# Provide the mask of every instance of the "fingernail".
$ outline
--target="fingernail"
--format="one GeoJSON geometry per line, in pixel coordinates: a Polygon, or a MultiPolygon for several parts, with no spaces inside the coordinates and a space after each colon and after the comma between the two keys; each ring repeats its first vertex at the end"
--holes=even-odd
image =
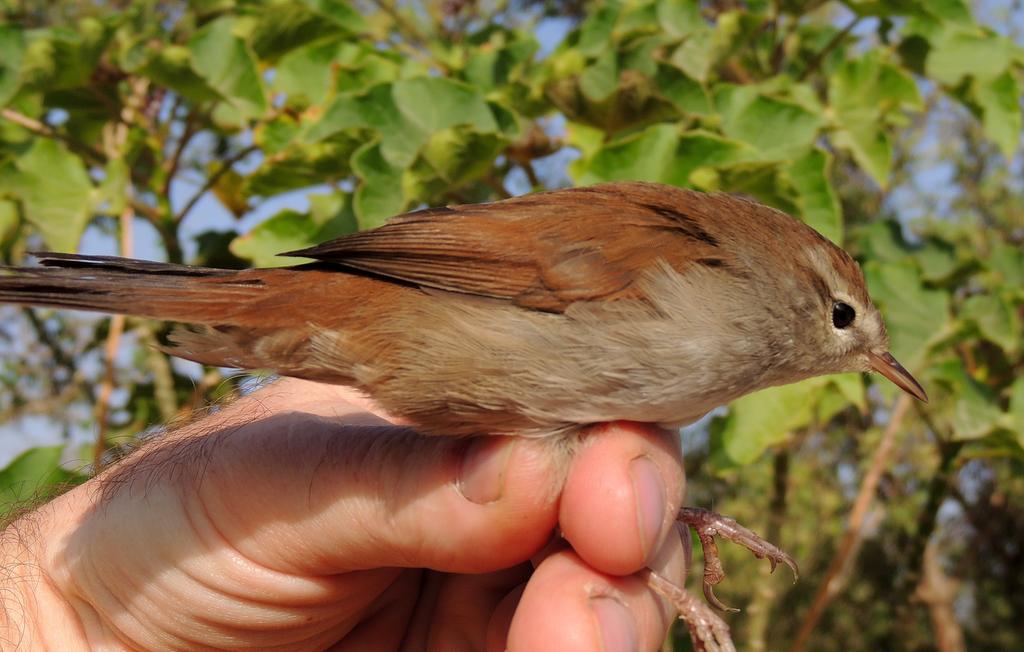
{"type": "Polygon", "coordinates": [[[648,457],[638,457],[630,462],[630,473],[636,499],[639,529],[645,560],[659,543],[666,507],[665,490],[661,475],[656,465],[648,457]]]}
{"type": "Polygon", "coordinates": [[[638,650],[639,642],[635,624],[631,615],[623,604],[613,598],[607,597],[595,597],[590,599],[590,604],[596,618],[600,632],[601,643],[600,650],[604,652],[633,652],[638,650]]]}
{"type": "Polygon", "coordinates": [[[515,442],[499,436],[476,437],[469,445],[462,460],[457,487],[461,494],[470,501],[481,505],[491,503],[501,498],[508,461],[515,442]]]}

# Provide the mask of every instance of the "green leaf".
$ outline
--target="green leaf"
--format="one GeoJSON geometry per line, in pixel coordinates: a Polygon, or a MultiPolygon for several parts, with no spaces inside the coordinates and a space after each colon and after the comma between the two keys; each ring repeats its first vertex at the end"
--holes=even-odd
{"type": "Polygon", "coordinates": [[[944,241],[933,239],[928,239],[921,248],[914,252],[913,256],[921,267],[924,279],[930,281],[940,281],[949,277],[959,267],[954,248],[944,241]]]}
{"type": "Polygon", "coordinates": [[[234,239],[230,245],[230,251],[237,256],[251,261],[257,267],[272,267],[298,264],[305,261],[295,258],[277,256],[282,252],[304,248],[316,243],[314,239],[320,227],[305,214],[286,208],[256,225],[250,232],[234,239]]]}
{"type": "Polygon", "coordinates": [[[918,109],[923,105],[914,81],[907,72],[881,60],[878,52],[872,52],[858,59],[845,62],[829,79],[829,102],[839,128],[832,138],[836,145],[850,151],[859,165],[872,176],[880,186],[886,187],[891,166],[892,150],[889,137],[885,131],[886,115],[899,108],[918,109]]]}
{"type": "Polygon", "coordinates": [[[1002,414],[992,390],[969,375],[959,360],[952,360],[937,366],[933,374],[950,386],[954,400],[951,422],[954,440],[963,440],[976,439],[990,434],[996,427],[1001,419],[1002,414]]]}
{"type": "Polygon", "coordinates": [[[24,30],[16,26],[7,24],[0,26],[0,106],[6,105],[19,89],[21,84],[21,68],[25,50],[24,35],[24,30]]]}
{"type": "Polygon", "coordinates": [[[970,8],[965,4],[964,0],[930,0],[926,3],[920,3],[920,6],[935,16],[945,21],[967,25],[973,24],[973,19],[970,8]]]}
{"type": "Polygon", "coordinates": [[[616,53],[614,49],[609,48],[602,53],[593,64],[587,67],[581,74],[579,78],[580,89],[589,100],[599,102],[608,98],[617,90],[619,83],[619,73],[616,58],[616,53]]]}
{"type": "Polygon", "coordinates": [[[1005,300],[998,295],[974,295],[965,300],[959,312],[961,318],[975,324],[984,338],[998,345],[1008,354],[1016,353],[1020,344],[1021,323],[1016,310],[1005,300]]]}
{"type": "Polygon", "coordinates": [[[81,21],[75,28],[61,27],[25,31],[26,43],[21,71],[21,79],[24,85],[47,91],[71,88],[87,85],[102,52],[105,38],[103,27],[94,18],[81,21]]]}
{"type": "Polygon", "coordinates": [[[380,151],[389,167],[405,168],[412,164],[429,134],[465,124],[480,132],[489,133],[498,131],[498,124],[487,102],[473,88],[459,82],[440,78],[415,78],[388,84],[381,84],[362,94],[338,96],[326,109],[323,118],[309,129],[305,137],[306,142],[314,142],[344,130],[355,128],[371,128],[378,132],[381,140],[380,151]]]}
{"type": "Polygon", "coordinates": [[[817,377],[793,384],[765,389],[743,397],[730,404],[730,409],[721,432],[721,439],[724,452],[733,463],[746,466],[756,460],[768,447],[785,441],[794,430],[809,424],[813,415],[812,408],[828,380],[823,377],[817,377]]]}
{"type": "Polygon", "coordinates": [[[67,151],[63,146],[52,140],[39,138],[5,170],[0,168],[0,193],[5,192],[21,200],[26,218],[39,232],[49,247],[58,251],[74,251],[91,215],[93,188],[85,168],[80,159],[67,151]]]}
{"type": "Polygon", "coordinates": [[[860,58],[846,61],[839,68],[829,79],[829,101],[842,123],[859,123],[869,121],[898,108],[922,109],[922,100],[913,77],[905,70],[882,60],[879,52],[873,51],[860,58]]]}
{"type": "Polygon", "coordinates": [[[707,132],[697,130],[685,133],[679,137],[677,147],[665,171],[665,182],[681,186],[697,185],[694,176],[701,170],[740,164],[757,159],[759,154],[748,144],[726,138],[707,132]]]}
{"type": "Polygon", "coordinates": [[[305,142],[310,143],[330,137],[339,132],[355,128],[371,128],[379,133],[381,140],[381,152],[390,165],[402,168],[411,165],[428,135],[425,131],[410,121],[399,111],[393,98],[391,84],[380,84],[361,94],[355,95],[346,94],[338,97],[328,105],[321,120],[311,126],[304,137],[305,142]]]}
{"type": "Polygon", "coordinates": [[[126,189],[130,181],[130,172],[127,161],[123,158],[110,159],[104,169],[104,178],[98,189],[97,196],[100,201],[106,202],[106,211],[112,215],[120,215],[124,210],[127,202],[126,189]]]}
{"type": "Polygon", "coordinates": [[[847,402],[854,405],[863,413],[867,413],[869,409],[866,390],[863,380],[863,375],[859,373],[845,373],[832,375],[827,377],[829,382],[842,396],[847,402]]]}
{"type": "Polygon", "coordinates": [[[335,192],[328,194],[312,194],[308,196],[310,207],[310,216],[321,227],[316,236],[316,242],[324,242],[357,231],[359,227],[351,202],[351,195],[340,192],[335,192]]]}
{"type": "Polygon", "coordinates": [[[186,98],[198,103],[221,99],[221,96],[192,68],[192,55],[187,47],[176,45],[169,45],[150,55],[152,56],[139,68],[139,74],[150,78],[155,82],[170,89],[186,98]]]}
{"type": "Polygon", "coordinates": [[[894,262],[906,260],[910,256],[911,251],[904,241],[902,236],[900,224],[893,220],[878,220],[857,229],[854,233],[860,251],[864,253],[866,259],[882,262],[894,262]]]}
{"type": "Polygon", "coordinates": [[[924,286],[918,269],[912,262],[882,263],[871,260],[864,265],[864,271],[871,295],[881,310],[888,328],[893,354],[911,371],[920,368],[924,362],[927,350],[931,343],[945,335],[950,323],[949,293],[939,290],[928,289],[924,286]]]}
{"type": "Polygon", "coordinates": [[[354,154],[351,161],[353,170],[360,178],[362,182],[356,189],[353,207],[361,229],[373,228],[383,223],[386,219],[399,213],[405,208],[406,203],[402,191],[403,169],[392,166],[383,155],[382,145],[378,143],[367,143],[354,154]]]}
{"type": "Polygon", "coordinates": [[[657,4],[657,16],[659,24],[667,35],[678,38],[684,37],[707,26],[700,12],[700,3],[695,0],[659,0],[657,4]]]}
{"type": "Polygon", "coordinates": [[[76,474],[71,473],[61,468],[60,463],[64,445],[31,448],[18,456],[5,468],[0,471],[0,512],[6,512],[13,506],[22,501],[34,498],[47,489],[53,489],[76,478],[76,474]]]}
{"type": "Polygon", "coordinates": [[[395,82],[392,93],[396,107],[406,120],[427,134],[461,125],[468,125],[481,132],[495,132],[498,127],[493,115],[484,98],[468,85],[444,78],[424,77],[395,82]]]}
{"type": "Polygon", "coordinates": [[[926,16],[930,15],[925,11],[925,3],[921,3],[914,0],[844,0],[843,4],[860,16],[874,18],[879,17],[908,16],[926,16]]]}
{"type": "Polygon", "coordinates": [[[289,209],[283,210],[255,226],[250,232],[234,239],[230,244],[230,251],[237,256],[251,261],[254,266],[269,267],[301,264],[304,259],[276,255],[284,252],[308,247],[357,230],[356,220],[346,195],[339,193],[309,195],[310,211],[306,214],[289,209]]]}
{"type": "Polygon", "coordinates": [[[8,246],[12,238],[17,232],[18,227],[20,223],[20,218],[18,208],[15,202],[3,199],[0,199],[0,249],[8,246]]]}
{"type": "Polygon", "coordinates": [[[1022,125],[1020,102],[1021,91],[1014,75],[1008,70],[995,78],[986,80],[974,80],[974,94],[982,112],[982,125],[986,136],[996,144],[1007,160],[1012,159],[1019,145],[1022,125]]]}
{"type": "Polygon", "coordinates": [[[636,134],[609,143],[596,153],[578,180],[582,185],[605,181],[620,180],[664,181],[674,158],[679,136],[678,127],[666,124],[659,124],[650,127],[636,134]]]}
{"type": "MultiPolygon", "coordinates": [[[[470,52],[464,70],[465,79],[474,86],[483,91],[498,89],[512,81],[517,70],[532,59],[540,45],[532,38],[522,38],[506,45],[504,39],[492,38],[494,50],[485,46],[470,52]]],[[[506,33],[500,32],[501,36],[505,37],[506,33]]]]}
{"type": "Polygon", "coordinates": [[[339,48],[336,43],[320,43],[297,49],[286,54],[278,63],[273,83],[274,88],[286,94],[289,103],[318,104],[325,100],[334,83],[333,66],[339,48]]]}
{"type": "Polygon", "coordinates": [[[833,135],[833,141],[836,146],[848,150],[853,156],[856,162],[883,188],[887,187],[892,163],[892,147],[888,134],[873,125],[862,124],[838,130],[833,135]]]}
{"type": "Polygon", "coordinates": [[[1011,42],[994,34],[980,32],[976,30],[956,29],[947,29],[932,39],[930,52],[926,61],[926,72],[928,76],[949,86],[956,86],[965,76],[971,76],[977,79],[992,79],[1004,73],[1011,63],[1013,56],[1013,47],[1011,42]]]}
{"type": "Polygon", "coordinates": [[[619,2],[615,0],[609,0],[595,11],[591,12],[581,26],[576,49],[585,56],[595,56],[609,49],[613,30],[620,11],[619,2]]]}
{"type": "Polygon", "coordinates": [[[680,69],[668,64],[658,63],[654,84],[660,94],[667,99],[681,111],[686,114],[704,116],[711,114],[711,105],[710,100],[703,86],[680,69]]]}
{"type": "Polygon", "coordinates": [[[244,195],[268,197],[288,191],[339,180],[350,175],[350,157],[366,141],[357,133],[345,133],[314,144],[290,146],[275,154],[264,158],[259,167],[245,179],[244,195]]]}
{"type": "Polygon", "coordinates": [[[358,11],[351,7],[350,3],[342,0],[301,0],[320,15],[351,33],[360,33],[368,31],[369,27],[362,15],[358,11]]]}
{"type": "Polygon", "coordinates": [[[750,146],[706,132],[696,131],[680,135],[677,126],[666,124],[656,124],[638,133],[607,143],[587,161],[572,169],[579,183],[584,184],[615,180],[635,180],[656,181],[681,186],[692,186],[691,175],[698,169],[734,163],[755,157],[756,153],[750,146]]]}
{"type": "Polygon", "coordinates": [[[788,101],[760,95],[754,87],[723,86],[715,96],[715,104],[723,117],[723,132],[731,138],[751,144],[760,152],[762,160],[781,160],[803,152],[813,144],[822,121],[820,117],[810,112],[800,105],[788,101]]]}
{"type": "Polygon", "coordinates": [[[189,40],[188,47],[191,54],[193,69],[214,89],[246,118],[257,118],[265,112],[267,106],[262,83],[254,57],[243,40],[235,35],[233,31],[235,20],[229,17],[222,17],[206,25],[189,40]]]}
{"type": "Polygon", "coordinates": [[[1005,244],[1001,244],[995,247],[987,259],[987,266],[998,275],[998,280],[1007,285],[1019,287],[1024,286],[1024,252],[1020,248],[1005,244]]]}
{"type": "Polygon", "coordinates": [[[1017,441],[1024,448],[1024,377],[1018,377],[1011,386],[1008,417],[1009,429],[1016,434],[1017,441]]]}
{"type": "Polygon", "coordinates": [[[834,242],[841,245],[843,238],[843,222],[840,203],[830,182],[831,155],[821,150],[814,148],[788,166],[789,180],[797,193],[797,203],[801,219],[824,236],[834,242]]]}
{"type": "Polygon", "coordinates": [[[690,32],[672,54],[669,59],[670,63],[684,71],[687,75],[701,82],[707,82],[712,65],[715,60],[715,32],[705,25],[690,32]]]}
{"type": "Polygon", "coordinates": [[[422,155],[437,175],[450,186],[459,187],[470,179],[480,177],[493,165],[495,159],[504,147],[506,141],[496,134],[481,134],[466,127],[459,127],[439,131],[433,134],[423,148],[422,155]]]}
{"type": "Polygon", "coordinates": [[[313,43],[327,36],[342,33],[339,24],[332,20],[324,20],[324,16],[316,12],[305,2],[278,2],[265,4],[255,18],[255,23],[247,36],[254,52],[262,60],[275,61],[285,54],[299,47],[313,43]]]}

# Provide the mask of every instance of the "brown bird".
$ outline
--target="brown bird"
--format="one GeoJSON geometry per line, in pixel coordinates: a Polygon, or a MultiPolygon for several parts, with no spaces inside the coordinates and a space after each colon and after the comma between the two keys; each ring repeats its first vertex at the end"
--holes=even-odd
{"type": "MultiPolygon", "coordinates": [[[[550,437],[602,421],[627,420],[676,426],[692,422],[713,408],[755,390],[829,373],[874,370],[922,401],[927,397],[918,382],[889,354],[886,330],[854,259],[808,226],[777,210],[728,194],[705,194],[657,184],[615,183],[535,194],[494,203],[429,209],[399,215],[381,227],[287,254],[316,261],[287,268],[232,271],[96,256],[39,254],[43,267],[10,268],[0,278],[0,301],[144,316],[193,325],[171,334],[170,353],[209,365],[272,370],[279,374],[356,387],[427,434],[453,436],[499,434],[550,437]]],[[[684,510],[681,519],[705,534],[716,531],[764,556],[795,566],[789,556],[727,519],[698,510],[684,510]]],[[[648,580],[687,609],[680,595],[654,575],[648,580]]],[[[716,578],[705,573],[705,594],[717,605],[710,587],[716,578]]]]}

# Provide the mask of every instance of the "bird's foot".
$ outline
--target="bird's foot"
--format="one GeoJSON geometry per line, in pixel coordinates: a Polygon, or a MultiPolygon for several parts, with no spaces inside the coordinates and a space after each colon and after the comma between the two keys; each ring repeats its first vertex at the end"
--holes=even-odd
{"type": "MultiPolygon", "coordinates": [[[[678,521],[692,527],[696,532],[701,543],[704,557],[703,587],[704,595],[711,605],[723,611],[739,611],[723,604],[714,594],[713,587],[725,578],[725,574],[714,538],[716,535],[745,547],[759,559],[766,558],[770,561],[772,573],[780,562],[786,564],[794,573],[794,581],[799,578],[798,566],[793,558],[778,547],[762,538],[752,531],[740,525],[733,519],[704,509],[685,507],[679,511],[678,521]]],[[[691,565],[687,559],[687,566],[691,565]]]]}
{"type": "Polygon", "coordinates": [[[682,620],[687,624],[695,652],[736,652],[728,626],[720,616],[705,603],[696,598],[685,590],[651,570],[647,569],[644,573],[644,579],[652,589],[671,603],[682,620]]]}

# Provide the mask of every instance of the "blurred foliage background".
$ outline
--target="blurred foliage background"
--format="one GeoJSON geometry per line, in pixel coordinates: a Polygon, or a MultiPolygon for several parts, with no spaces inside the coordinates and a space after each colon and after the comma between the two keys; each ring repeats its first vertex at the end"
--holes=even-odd
{"type": "MultiPolygon", "coordinates": [[[[356,0],[0,1],[0,254],[7,265],[24,263],[32,250],[86,251],[228,267],[288,264],[273,254],[374,225],[407,208],[495,199],[538,189],[635,178],[747,194],[801,218],[858,256],[890,327],[895,355],[929,388],[931,404],[912,404],[886,384],[858,375],[823,378],[746,397],[688,430],[685,440],[691,505],[712,506],[779,542],[800,561],[804,577],[794,586],[732,547],[722,548],[730,578],[718,594],[745,612],[728,617],[740,650],[1008,650],[1024,648],[1024,182],[1020,152],[1024,11],[1020,2],[948,0],[770,0],[571,2],[516,0],[356,0]]],[[[187,413],[251,378],[166,358],[154,348],[166,325],[139,320],[1,307],[0,317],[0,500],[7,508],[45,488],[84,477],[106,447],[187,413]]]]}

